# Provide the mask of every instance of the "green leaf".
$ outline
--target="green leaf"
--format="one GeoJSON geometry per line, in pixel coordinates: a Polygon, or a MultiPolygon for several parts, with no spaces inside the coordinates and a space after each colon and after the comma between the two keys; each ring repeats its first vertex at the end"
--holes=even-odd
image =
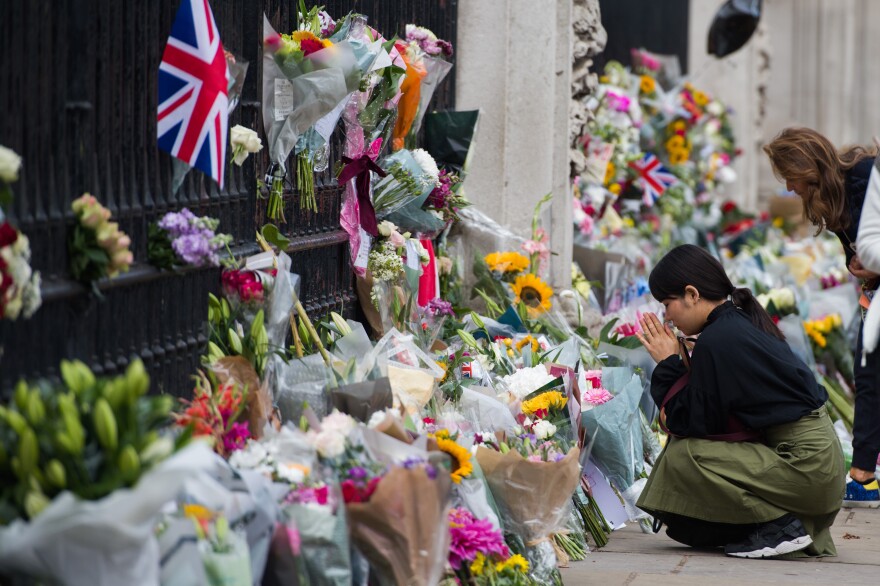
{"type": "Polygon", "coordinates": [[[284,236],[276,225],[269,223],[261,227],[261,234],[266,241],[275,246],[281,251],[285,251],[290,244],[290,240],[284,236]]]}

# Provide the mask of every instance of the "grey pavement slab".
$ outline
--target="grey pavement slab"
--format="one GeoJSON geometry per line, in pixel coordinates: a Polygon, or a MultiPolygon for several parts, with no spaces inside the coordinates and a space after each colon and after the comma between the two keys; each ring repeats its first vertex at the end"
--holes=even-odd
{"type": "Polygon", "coordinates": [[[586,560],[572,563],[561,571],[566,586],[597,584],[602,586],[695,585],[728,586],[741,585],[795,584],[841,586],[851,584],[880,582],[880,509],[842,509],[831,530],[838,550],[838,557],[801,560],[750,560],[727,557],[718,549],[693,549],[672,541],[662,532],[657,535],[644,534],[635,523],[613,533],[607,546],[589,554],[586,560]]]}

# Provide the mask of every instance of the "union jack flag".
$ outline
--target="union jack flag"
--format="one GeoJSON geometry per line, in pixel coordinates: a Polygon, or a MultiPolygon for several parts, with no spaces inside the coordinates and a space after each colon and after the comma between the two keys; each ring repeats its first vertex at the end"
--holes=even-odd
{"type": "Polygon", "coordinates": [[[159,68],[157,130],[159,148],[211,176],[223,188],[228,115],[228,92],[229,74],[223,48],[214,18],[207,0],[182,0],[175,19],[159,68]]]}
{"type": "Polygon", "coordinates": [[[643,203],[649,207],[653,206],[667,188],[676,182],[677,178],[664,167],[655,155],[648,153],[640,160],[629,163],[629,167],[633,169],[639,174],[639,178],[643,191],[643,203]]]}

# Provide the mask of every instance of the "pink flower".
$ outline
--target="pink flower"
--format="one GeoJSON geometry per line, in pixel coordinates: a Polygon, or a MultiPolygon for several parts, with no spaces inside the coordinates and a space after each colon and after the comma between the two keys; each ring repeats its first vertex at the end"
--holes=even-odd
{"type": "Polygon", "coordinates": [[[596,370],[589,370],[584,373],[586,381],[590,384],[592,388],[597,388],[601,387],[602,371],[598,369],[596,370]]]}
{"type": "Polygon", "coordinates": [[[624,337],[634,336],[640,330],[636,325],[629,323],[624,323],[616,328],[615,331],[618,334],[624,337]]]}
{"type": "Polygon", "coordinates": [[[595,223],[592,217],[587,214],[581,221],[579,225],[579,231],[584,235],[590,235],[594,231],[595,223]]]}
{"type": "Polygon", "coordinates": [[[243,449],[250,435],[248,427],[246,423],[239,423],[237,422],[232,424],[230,428],[223,436],[224,448],[227,454],[240,449],[243,449]]]}
{"type": "Polygon", "coordinates": [[[450,537],[449,562],[453,569],[460,569],[464,563],[473,561],[478,553],[490,557],[494,555],[505,558],[509,556],[509,551],[500,532],[487,520],[475,518],[467,509],[456,508],[451,510],[449,515],[450,537]]]}
{"type": "Polygon", "coordinates": [[[276,52],[280,50],[283,43],[282,38],[279,34],[275,33],[275,34],[265,38],[264,40],[264,44],[267,49],[272,52],[276,52]]]}
{"type": "Polygon", "coordinates": [[[631,101],[629,97],[623,94],[619,94],[609,90],[606,94],[606,100],[610,109],[620,112],[626,112],[629,110],[631,101]]]}
{"type": "Polygon", "coordinates": [[[299,532],[296,527],[286,526],[287,536],[291,551],[294,556],[299,556],[301,547],[301,537],[299,532]]]}
{"type": "Polygon", "coordinates": [[[594,388],[586,389],[582,394],[582,402],[593,406],[597,406],[605,403],[613,399],[614,397],[608,390],[600,387],[601,388],[594,388]]]}
{"type": "Polygon", "coordinates": [[[396,231],[392,231],[389,237],[390,240],[394,246],[399,248],[405,246],[406,240],[400,233],[396,231]]]}

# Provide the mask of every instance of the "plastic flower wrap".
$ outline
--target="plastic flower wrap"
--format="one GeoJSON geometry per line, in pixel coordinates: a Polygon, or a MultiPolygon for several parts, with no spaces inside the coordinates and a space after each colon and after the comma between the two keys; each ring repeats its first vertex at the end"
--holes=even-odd
{"type": "Polygon", "coordinates": [[[110,222],[111,212],[101,205],[93,195],[85,194],[73,202],[71,207],[78,221],[74,226],[69,240],[70,270],[74,278],[85,283],[92,283],[104,277],[113,278],[121,272],[127,272],[134,258],[129,248],[132,240],[118,228],[118,223],[110,222]]]}
{"type": "Polygon", "coordinates": [[[398,117],[394,130],[393,147],[395,151],[415,144],[415,138],[420,128],[423,118],[434,92],[441,81],[445,78],[453,64],[445,60],[452,55],[452,46],[447,42],[439,39],[428,29],[409,24],[406,28],[406,40],[395,43],[406,64],[406,75],[401,88],[403,95],[398,105],[398,117]]]}
{"type": "Polygon", "coordinates": [[[497,451],[482,444],[476,449],[476,457],[500,512],[506,530],[516,534],[524,543],[531,577],[539,584],[552,584],[556,573],[557,557],[550,541],[554,532],[565,531],[571,512],[571,498],[580,481],[579,449],[575,447],[567,452],[552,441],[532,440],[530,433],[506,438],[511,443],[499,442],[497,451]]]}
{"type": "Polygon", "coordinates": [[[177,444],[158,432],[166,425],[173,402],[168,395],[148,395],[150,381],[140,360],[134,360],[123,375],[111,378],[97,378],[83,362],[61,362],[61,385],[18,383],[11,400],[0,408],[0,443],[10,456],[0,466],[0,533],[0,567],[44,580],[79,585],[107,583],[158,583],[159,557],[152,530],[154,517],[192,475],[203,469],[205,456],[210,454],[205,446],[193,445],[172,456],[187,440],[182,437],[177,444]]]}
{"type": "MultiPolygon", "coordinates": [[[[322,118],[339,106],[347,95],[359,88],[362,74],[351,44],[344,40],[336,43],[320,37],[323,28],[314,9],[300,16],[302,29],[283,36],[278,34],[264,17],[263,98],[263,117],[272,165],[267,177],[270,188],[270,197],[267,215],[270,219],[285,221],[281,197],[286,173],[286,161],[301,137],[322,118]]],[[[301,207],[316,211],[312,163],[306,156],[304,161],[298,160],[298,182],[302,194],[301,207]]]]}
{"type": "Polygon", "coordinates": [[[206,217],[197,217],[186,207],[179,212],[168,212],[157,224],[150,224],[148,231],[148,260],[158,268],[170,269],[177,265],[200,267],[207,266],[219,266],[220,262],[218,252],[227,246],[232,240],[230,235],[216,233],[220,220],[206,217]]]}
{"type": "Polygon", "coordinates": [[[33,271],[30,265],[31,252],[28,238],[22,233],[18,231],[7,221],[0,220],[0,319],[15,320],[19,317],[30,318],[42,304],[40,289],[40,273],[33,271]]]}

